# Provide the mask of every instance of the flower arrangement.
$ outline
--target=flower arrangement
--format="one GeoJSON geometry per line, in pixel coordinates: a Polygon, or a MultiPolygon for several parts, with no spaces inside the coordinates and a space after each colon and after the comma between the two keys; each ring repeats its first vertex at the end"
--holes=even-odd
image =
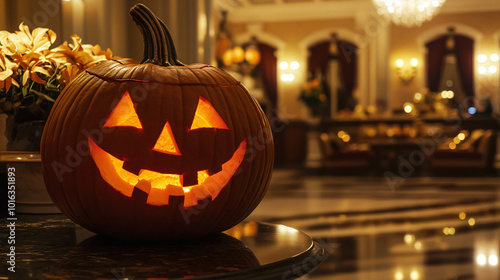
{"type": "Polygon", "coordinates": [[[317,116],[321,114],[325,107],[327,103],[327,95],[325,94],[324,87],[321,80],[321,77],[315,77],[308,79],[304,87],[301,91],[299,98],[307,106],[311,109],[313,115],[317,116]]]}
{"type": "Polygon", "coordinates": [[[37,28],[30,32],[29,27],[21,22],[18,32],[12,33],[5,31],[0,31],[0,113],[5,113],[14,119],[16,123],[20,123],[35,120],[46,120],[54,102],[64,87],[74,78],[84,70],[102,61],[114,58],[110,49],[103,51],[99,45],[82,44],[82,39],[76,35],[71,36],[72,43],[65,42],[56,48],[49,49],[56,39],[56,33],[48,28],[37,28]]]}
{"type": "Polygon", "coordinates": [[[18,32],[12,33],[5,31],[0,31],[0,113],[8,114],[5,133],[8,141],[7,149],[18,150],[39,150],[38,142],[45,122],[55,101],[64,87],[70,83],[78,74],[102,61],[119,58],[113,56],[111,49],[103,50],[97,45],[82,44],[82,39],[76,35],[71,35],[72,43],[65,42],[57,47],[50,49],[57,37],[55,32],[47,28],[37,28],[30,32],[29,27],[21,22],[18,32]],[[20,137],[22,144],[17,143],[20,137]]]}

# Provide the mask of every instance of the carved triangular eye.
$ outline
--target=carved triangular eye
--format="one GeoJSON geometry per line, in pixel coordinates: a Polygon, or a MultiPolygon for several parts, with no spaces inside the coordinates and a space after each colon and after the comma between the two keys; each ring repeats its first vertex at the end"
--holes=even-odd
{"type": "Polygon", "coordinates": [[[168,122],[167,122],[164,127],[154,147],[153,146],[153,150],[168,154],[178,155],[182,155],[178,147],[172,132],[172,130],[168,122]]]}
{"type": "Polygon", "coordinates": [[[225,129],[229,129],[225,122],[208,100],[202,97],[200,97],[192,124],[190,130],[193,130],[203,128],[225,129]]]}
{"type": "Polygon", "coordinates": [[[138,129],[143,129],[142,125],[136,112],[130,95],[127,90],[121,99],[112,111],[104,124],[104,127],[134,127],[138,129]]]}

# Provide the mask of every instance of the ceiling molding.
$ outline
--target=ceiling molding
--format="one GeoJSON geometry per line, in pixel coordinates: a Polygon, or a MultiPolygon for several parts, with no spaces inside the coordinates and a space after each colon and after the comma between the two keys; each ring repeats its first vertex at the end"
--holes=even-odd
{"type": "MultiPolygon", "coordinates": [[[[270,0],[266,1],[256,0],[235,0],[240,5],[234,5],[228,15],[228,21],[235,23],[264,22],[277,22],[344,18],[353,18],[361,11],[376,10],[371,0],[289,0],[270,0]]],[[[495,11],[500,11],[500,0],[447,0],[439,12],[444,14],[455,13],[495,11]]]]}
{"type": "Polygon", "coordinates": [[[280,2],[273,4],[247,5],[243,7],[234,8],[228,15],[228,21],[237,23],[250,22],[268,22],[291,21],[309,20],[314,19],[349,18],[354,17],[356,13],[359,9],[359,5],[373,7],[370,0],[339,0],[335,1],[320,2],[320,1],[290,3],[280,2]]]}
{"type": "Polygon", "coordinates": [[[472,1],[462,0],[447,0],[443,5],[439,13],[448,13],[481,12],[488,12],[500,11],[500,1],[496,0],[476,0],[472,1]]]}

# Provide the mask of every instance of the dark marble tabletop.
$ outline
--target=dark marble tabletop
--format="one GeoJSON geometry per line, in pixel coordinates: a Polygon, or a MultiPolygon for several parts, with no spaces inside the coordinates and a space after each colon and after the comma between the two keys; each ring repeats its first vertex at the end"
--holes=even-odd
{"type": "MultiPolygon", "coordinates": [[[[148,279],[152,280],[188,278],[195,279],[294,279],[307,273],[316,267],[325,257],[324,249],[305,234],[292,228],[281,225],[267,224],[250,221],[244,222],[225,232],[199,239],[177,242],[140,244],[121,241],[95,235],[76,225],[61,214],[56,215],[17,215],[15,238],[15,273],[7,271],[9,265],[4,259],[1,263],[0,279],[148,279]]],[[[7,258],[5,253],[8,249],[6,231],[2,228],[1,241],[3,258],[7,258]]]]}

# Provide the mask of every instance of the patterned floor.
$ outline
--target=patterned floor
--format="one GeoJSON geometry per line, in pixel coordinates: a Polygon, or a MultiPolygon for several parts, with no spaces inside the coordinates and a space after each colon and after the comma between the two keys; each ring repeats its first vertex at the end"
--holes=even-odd
{"type": "Polygon", "coordinates": [[[443,177],[436,178],[430,177],[407,178],[395,185],[383,177],[342,177],[307,175],[297,170],[277,169],[274,174],[268,194],[248,219],[283,224],[302,230],[326,247],[330,257],[312,273],[302,278],[306,279],[359,280],[383,279],[406,280],[452,280],[485,280],[500,279],[498,260],[500,245],[500,177],[463,177],[459,178],[443,177]]]}

